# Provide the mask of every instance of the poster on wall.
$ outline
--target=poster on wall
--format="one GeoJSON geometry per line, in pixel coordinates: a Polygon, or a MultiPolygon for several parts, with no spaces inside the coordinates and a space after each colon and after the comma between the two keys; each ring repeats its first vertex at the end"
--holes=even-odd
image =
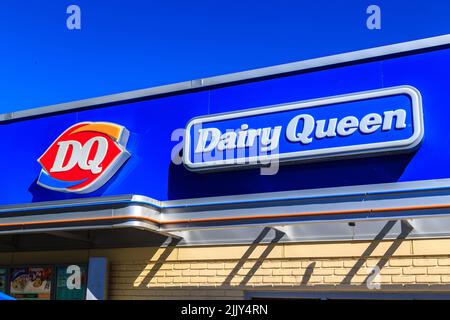
{"type": "Polygon", "coordinates": [[[52,267],[25,267],[23,268],[16,268],[12,269],[10,285],[10,294],[17,299],[37,300],[35,299],[44,300],[49,300],[51,297],[51,289],[52,267]]]}
{"type": "Polygon", "coordinates": [[[0,292],[6,293],[6,283],[7,269],[5,268],[0,268],[0,292]]]}
{"type": "Polygon", "coordinates": [[[57,277],[56,300],[84,300],[86,295],[87,281],[87,277],[86,266],[70,265],[66,265],[64,266],[58,266],[56,271],[57,277]]]}

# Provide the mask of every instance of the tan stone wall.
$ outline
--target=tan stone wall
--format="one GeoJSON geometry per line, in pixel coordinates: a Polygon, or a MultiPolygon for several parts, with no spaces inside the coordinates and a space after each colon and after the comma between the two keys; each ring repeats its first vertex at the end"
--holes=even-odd
{"type": "Polygon", "coordinates": [[[9,265],[28,263],[52,263],[87,262],[89,256],[107,256],[110,262],[110,272],[109,295],[111,299],[205,299],[220,298],[243,299],[245,291],[321,291],[416,292],[450,292],[450,239],[404,240],[373,242],[349,242],[255,245],[161,248],[140,248],[19,253],[0,253],[0,264],[9,265]],[[375,265],[381,269],[379,281],[381,289],[368,290],[367,283],[368,273],[375,265]]]}

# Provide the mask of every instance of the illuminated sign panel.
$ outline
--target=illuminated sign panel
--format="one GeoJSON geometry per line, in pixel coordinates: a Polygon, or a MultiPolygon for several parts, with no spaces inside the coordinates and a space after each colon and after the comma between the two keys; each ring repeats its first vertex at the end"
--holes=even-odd
{"type": "Polygon", "coordinates": [[[274,161],[291,161],[318,160],[327,158],[412,150],[419,144],[423,136],[423,122],[420,92],[409,85],[390,88],[293,103],[194,118],[187,124],[184,148],[184,163],[190,170],[205,170],[217,168],[230,168],[262,164],[274,161]]]}

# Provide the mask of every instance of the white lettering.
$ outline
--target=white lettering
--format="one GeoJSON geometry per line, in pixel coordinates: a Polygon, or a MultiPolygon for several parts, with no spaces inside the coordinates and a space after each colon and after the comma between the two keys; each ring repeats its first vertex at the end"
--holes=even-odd
{"type": "MultiPolygon", "coordinates": [[[[406,128],[406,112],[404,109],[386,111],[381,115],[377,113],[368,113],[359,120],[356,116],[346,116],[340,119],[334,118],[317,120],[310,114],[301,114],[294,117],[287,123],[285,137],[288,142],[298,142],[304,145],[310,144],[314,138],[318,140],[325,138],[342,137],[350,136],[358,131],[363,134],[371,134],[378,130],[387,131],[393,128],[398,129],[406,128]]],[[[198,130],[198,141],[194,153],[204,153],[206,157],[210,151],[216,150],[221,153],[226,150],[226,158],[235,158],[237,153],[237,160],[262,156],[266,152],[274,151],[278,153],[283,126],[267,127],[254,129],[250,129],[248,124],[244,123],[238,129],[228,129],[224,134],[219,128],[208,128],[198,130]]],[[[77,153],[79,146],[69,144],[60,146],[61,150],[55,162],[55,170],[63,166],[65,155],[70,146],[77,153]]],[[[98,171],[98,161],[96,157],[90,164],[89,169],[98,171]]],[[[82,153],[86,152],[83,147],[82,153]]],[[[73,163],[69,163],[65,167],[73,163]]]]}
{"type": "Polygon", "coordinates": [[[378,114],[374,113],[372,113],[363,117],[360,123],[360,131],[367,134],[372,133],[379,129],[381,125],[382,121],[382,117],[378,114]]]}
{"type": "Polygon", "coordinates": [[[83,170],[90,170],[94,174],[98,174],[103,170],[100,166],[106,155],[108,147],[108,142],[106,138],[102,137],[94,137],[87,142],[83,147],[81,151],[80,157],[78,161],[78,166],[83,170]],[[97,144],[97,151],[95,154],[94,159],[88,161],[92,148],[96,142],[97,144]]]}
{"type": "Polygon", "coordinates": [[[308,144],[312,142],[312,138],[310,136],[314,129],[314,118],[310,115],[306,114],[302,114],[293,118],[289,123],[287,127],[286,134],[287,139],[292,142],[300,142],[303,144],[308,144]],[[303,127],[301,132],[297,134],[297,128],[299,120],[303,120],[303,127]]]}
{"type": "Polygon", "coordinates": [[[57,154],[53,166],[50,170],[50,172],[62,172],[70,170],[76,165],[81,152],[82,146],[80,142],[76,141],[64,141],[58,142],[58,146],[59,146],[57,154]],[[71,146],[72,153],[70,158],[68,162],[64,165],[65,160],[70,149],[71,146]]]}
{"type": "Polygon", "coordinates": [[[248,125],[246,124],[242,124],[240,128],[240,131],[238,131],[238,135],[237,148],[245,148],[246,142],[247,133],[246,130],[248,129],[248,125]]]}
{"type": "Polygon", "coordinates": [[[274,150],[278,147],[279,141],[280,136],[282,127],[281,126],[277,126],[273,129],[273,133],[271,128],[265,128],[262,130],[261,143],[261,152],[265,152],[274,150]],[[272,131],[272,136],[270,136],[270,135],[272,131]]]}
{"type": "Polygon", "coordinates": [[[326,137],[335,137],[336,135],[337,118],[333,118],[329,120],[327,128],[325,132],[325,126],[326,120],[318,120],[316,123],[317,129],[316,127],[315,137],[319,139],[326,137]]]}
{"type": "Polygon", "coordinates": [[[209,128],[205,129],[200,129],[199,132],[199,136],[197,146],[195,150],[195,153],[204,153],[212,151],[217,145],[219,141],[221,133],[219,129],[213,128],[209,128]],[[209,134],[211,134],[211,141],[209,141],[209,145],[207,146],[209,134]]]}
{"type": "Polygon", "coordinates": [[[340,120],[337,126],[337,133],[341,136],[347,136],[352,134],[357,130],[359,122],[357,118],[353,116],[348,116],[340,120]]]}
{"type": "Polygon", "coordinates": [[[397,129],[401,129],[406,128],[406,111],[402,109],[398,109],[394,111],[388,111],[384,112],[384,119],[382,129],[384,131],[391,130],[393,120],[394,116],[396,119],[396,123],[395,128],[397,129]]]}
{"type": "Polygon", "coordinates": [[[218,144],[217,145],[217,150],[222,151],[228,149],[226,150],[231,150],[236,148],[236,142],[237,134],[234,132],[227,132],[222,135],[218,144]]]}
{"type": "Polygon", "coordinates": [[[107,153],[108,147],[108,142],[106,138],[102,137],[94,137],[87,141],[83,147],[79,141],[62,141],[57,144],[59,146],[55,160],[50,172],[62,172],[70,170],[77,164],[81,170],[88,170],[95,174],[99,174],[102,170],[101,165],[107,153]],[[97,149],[93,158],[94,159],[89,160],[93,146],[97,143],[97,149]],[[69,153],[69,150],[71,150],[70,156],[66,164],[64,164],[69,153]]]}

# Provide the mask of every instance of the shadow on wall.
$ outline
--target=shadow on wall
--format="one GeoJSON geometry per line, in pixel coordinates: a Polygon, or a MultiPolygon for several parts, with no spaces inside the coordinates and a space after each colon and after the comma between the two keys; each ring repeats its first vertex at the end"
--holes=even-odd
{"type": "MultiPolygon", "coordinates": [[[[268,234],[272,228],[265,227],[258,236],[249,247],[225,280],[222,285],[225,286],[230,286],[233,278],[239,271],[248,260],[257,247],[268,234]]],[[[286,234],[276,229],[275,230],[273,238],[248,272],[244,277],[239,286],[245,286],[254,275],[256,271],[260,268],[263,262],[269,255],[275,246],[281,239],[284,235],[286,234]]]]}
{"type": "Polygon", "coordinates": [[[398,182],[415,153],[387,155],[353,159],[343,159],[338,161],[309,163],[290,165],[281,165],[276,175],[260,175],[260,168],[217,172],[191,172],[182,165],[169,164],[169,177],[168,194],[169,200],[212,196],[231,195],[250,193],[271,192],[293,190],[321,188],[394,182],[398,182]]]}
{"type": "Polygon", "coordinates": [[[179,243],[181,239],[179,238],[172,238],[168,240],[170,241],[165,249],[153,266],[150,270],[143,270],[139,278],[135,279],[134,286],[141,286],[144,284],[150,283],[157,273],[161,268],[167,259],[173,251],[178,243],[179,243]]]}
{"type": "MultiPolygon", "coordinates": [[[[128,289],[148,289],[139,293],[140,298],[169,298],[174,295],[179,298],[185,296],[189,298],[201,297],[205,298],[222,297],[244,298],[244,291],[279,290],[285,291],[294,290],[355,290],[373,292],[368,285],[373,279],[373,274],[368,274],[364,280],[352,281],[356,274],[364,267],[367,260],[378,246],[385,236],[394,226],[397,221],[388,221],[372,242],[339,283],[322,284],[311,280],[316,275],[316,262],[312,261],[308,263],[298,277],[285,273],[280,269],[278,274],[272,274],[269,267],[265,269],[261,266],[285,233],[267,227],[264,229],[236,263],[232,270],[223,271],[223,280],[210,284],[208,280],[201,278],[202,275],[210,275],[208,270],[203,274],[197,270],[191,270],[188,266],[179,270],[161,269],[179,241],[175,240],[169,245],[150,270],[144,270],[128,289]],[[269,241],[265,241],[265,248],[255,260],[254,256],[258,253],[257,246],[262,244],[263,240],[267,238],[271,230],[273,235],[269,241]],[[284,276],[282,281],[273,285],[272,278],[277,276],[284,276]],[[260,277],[263,281],[256,286],[252,281],[252,277],[260,277]],[[192,285],[190,276],[196,278],[199,286],[192,285]],[[174,282],[163,283],[171,276],[174,282]],[[292,278],[300,279],[292,283],[292,278]]],[[[379,260],[376,266],[381,270],[413,229],[406,221],[401,221],[401,232],[379,260]]],[[[383,284],[382,291],[405,290],[406,287],[418,290],[424,286],[401,284],[397,285],[383,284]]],[[[116,293],[112,289],[112,298],[120,298],[120,294],[116,293]]],[[[195,261],[196,264],[204,261],[195,261]]],[[[278,269],[274,266],[274,270],[278,269]]]]}
{"type": "MultiPolygon", "coordinates": [[[[343,285],[350,284],[352,279],[365,263],[367,259],[374,251],[389,231],[393,228],[397,221],[388,221],[386,224],[374,239],[368,248],[364,252],[361,257],[351,269],[344,279],[341,283],[343,285]]],[[[377,264],[376,267],[379,271],[385,266],[387,262],[392,256],[395,251],[399,248],[401,244],[412,231],[413,229],[409,223],[405,221],[400,221],[401,225],[401,232],[391,245],[377,264]]],[[[373,275],[374,274],[369,274],[364,281],[366,284],[373,275]]]]}

